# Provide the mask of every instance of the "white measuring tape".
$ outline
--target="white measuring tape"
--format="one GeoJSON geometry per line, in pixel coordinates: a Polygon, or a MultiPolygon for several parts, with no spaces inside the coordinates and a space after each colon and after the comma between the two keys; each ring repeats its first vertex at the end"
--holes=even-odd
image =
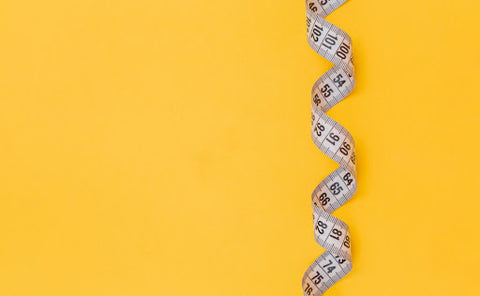
{"type": "Polygon", "coordinates": [[[304,295],[313,296],[321,295],[344,276],[352,269],[351,256],[351,243],[349,229],[346,223],[330,214],[348,201],[357,189],[355,157],[355,145],[352,137],[349,132],[338,123],[324,113],[347,96],[352,90],[355,84],[352,57],[352,43],[350,37],[342,30],[324,19],[329,14],[343,4],[347,0],[306,0],[307,32],[309,45],[319,54],[335,65],[318,79],[313,86],[311,94],[312,100],[312,123],[311,132],[313,141],[320,150],[340,165],[337,169],[317,185],[312,194],[312,202],[315,240],[327,250],[311,264],[303,276],[302,284],[304,295]]]}

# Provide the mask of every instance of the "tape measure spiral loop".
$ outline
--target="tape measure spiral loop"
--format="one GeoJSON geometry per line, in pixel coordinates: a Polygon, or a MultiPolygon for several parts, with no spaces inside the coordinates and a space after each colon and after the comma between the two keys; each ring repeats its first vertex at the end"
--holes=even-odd
{"type": "Polygon", "coordinates": [[[350,37],[342,30],[324,19],[329,14],[343,4],[347,0],[306,0],[307,28],[308,43],[317,53],[335,65],[321,76],[312,87],[312,120],[311,133],[313,141],[322,152],[339,164],[339,167],[318,184],[312,194],[312,200],[314,235],[317,243],[327,250],[309,266],[303,277],[302,284],[304,295],[313,296],[322,295],[325,291],[342,278],[352,269],[351,256],[351,245],[349,229],[346,223],[330,214],[348,201],[355,192],[357,187],[356,176],[355,143],[350,133],[342,126],[324,113],[346,97],[352,90],[355,84],[352,54],[352,43],[350,37]]]}

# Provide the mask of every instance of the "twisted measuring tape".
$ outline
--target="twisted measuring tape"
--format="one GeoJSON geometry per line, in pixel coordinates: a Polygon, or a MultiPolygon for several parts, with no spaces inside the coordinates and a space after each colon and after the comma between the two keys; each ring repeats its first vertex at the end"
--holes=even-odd
{"type": "Polygon", "coordinates": [[[346,223],[330,214],[348,201],[357,189],[355,157],[355,146],[353,138],[347,130],[338,123],[326,115],[327,111],[347,96],[352,90],[355,85],[351,38],[344,31],[323,19],[347,0],[306,0],[307,31],[308,43],[317,53],[335,65],[316,81],[311,91],[312,103],[312,122],[311,133],[313,141],[322,152],[339,164],[339,167],[317,185],[312,194],[312,202],[315,240],[327,250],[311,264],[303,276],[302,284],[304,295],[315,296],[321,295],[329,288],[342,278],[352,269],[351,256],[351,245],[349,229],[346,223]]]}

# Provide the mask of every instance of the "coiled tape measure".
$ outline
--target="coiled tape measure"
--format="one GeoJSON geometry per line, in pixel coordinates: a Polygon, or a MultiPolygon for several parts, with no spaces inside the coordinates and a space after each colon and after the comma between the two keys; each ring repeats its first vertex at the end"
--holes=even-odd
{"type": "Polygon", "coordinates": [[[355,85],[351,38],[342,30],[324,19],[328,15],[343,4],[347,0],[306,0],[306,13],[308,44],[319,54],[335,65],[316,81],[311,91],[312,115],[311,135],[314,142],[319,149],[329,157],[339,164],[339,167],[317,185],[312,194],[313,221],[315,239],[319,245],[326,249],[308,268],[303,277],[302,283],[304,295],[313,296],[320,296],[329,288],[342,278],[352,269],[351,256],[351,243],[349,229],[346,223],[330,214],[351,198],[357,189],[356,173],[355,143],[350,133],[342,126],[326,114],[328,110],[346,97],[352,90],[355,85]]]}

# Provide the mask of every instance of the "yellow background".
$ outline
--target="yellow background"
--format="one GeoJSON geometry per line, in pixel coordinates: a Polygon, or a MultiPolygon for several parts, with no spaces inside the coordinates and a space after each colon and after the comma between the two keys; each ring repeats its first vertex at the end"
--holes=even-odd
{"type": "MultiPolygon", "coordinates": [[[[49,1],[1,0],[0,13],[0,295],[239,295],[302,295],[300,283],[304,270],[323,250],[314,241],[311,222],[310,194],[316,184],[336,166],[315,147],[310,139],[310,86],[330,65],[306,45],[304,1],[198,1],[109,1],[101,0],[49,1]]],[[[354,93],[328,113],[350,130],[356,140],[360,187],[353,199],[334,214],[351,225],[355,269],[329,291],[327,295],[479,295],[479,146],[480,26],[478,20],[480,5],[475,1],[406,1],[351,0],[327,19],[349,32],[353,40],[357,79],[354,93]]]]}

